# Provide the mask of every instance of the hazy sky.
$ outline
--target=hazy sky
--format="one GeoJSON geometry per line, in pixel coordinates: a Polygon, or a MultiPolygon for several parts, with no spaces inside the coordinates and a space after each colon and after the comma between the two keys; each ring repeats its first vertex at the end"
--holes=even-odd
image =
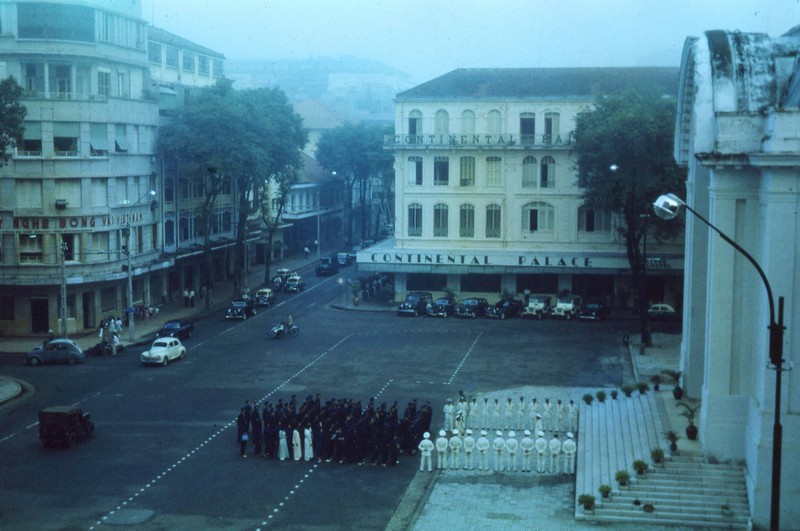
{"type": "Polygon", "coordinates": [[[369,0],[142,0],[142,16],[150,23],[224,54],[228,58],[302,58],[347,55],[378,60],[410,74],[414,82],[422,82],[461,67],[643,66],[678,66],[685,37],[699,36],[706,30],[719,29],[763,32],[775,37],[800,24],[800,0],[369,0]]]}

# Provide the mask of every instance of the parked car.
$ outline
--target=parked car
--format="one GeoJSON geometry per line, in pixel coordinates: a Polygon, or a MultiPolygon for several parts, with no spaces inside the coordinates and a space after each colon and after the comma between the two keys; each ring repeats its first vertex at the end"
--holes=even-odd
{"type": "Polygon", "coordinates": [[[155,339],[150,348],[141,354],[141,362],[143,365],[152,364],[157,364],[165,366],[171,361],[177,359],[182,359],[186,353],[186,349],[182,344],[180,340],[176,338],[164,338],[155,339]]]}
{"type": "Polygon", "coordinates": [[[415,317],[426,313],[428,304],[433,300],[432,294],[428,292],[423,292],[414,291],[407,293],[405,300],[398,307],[398,315],[411,315],[415,317]]]}
{"type": "MultiPolygon", "coordinates": [[[[106,356],[114,354],[112,343],[106,338],[104,338],[93,346],[84,351],[86,356],[106,356]]],[[[116,348],[116,352],[119,353],[123,351],[125,347],[120,341],[116,348]]]]}
{"type": "Polygon", "coordinates": [[[254,300],[256,306],[268,306],[274,303],[276,299],[276,295],[271,288],[261,288],[256,292],[254,300]]]}
{"type": "Polygon", "coordinates": [[[608,318],[610,313],[609,309],[605,303],[598,301],[586,303],[581,309],[578,316],[580,320],[602,321],[608,318]]]}
{"type": "Polygon", "coordinates": [[[321,257],[319,262],[316,267],[315,270],[317,276],[329,276],[338,273],[339,264],[338,257],[321,257]]]}
{"type": "Polygon", "coordinates": [[[523,302],[519,300],[506,298],[498,301],[493,306],[489,306],[486,311],[486,318],[495,318],[503,320],[510,317],[516,317],[520,316],[524,306],[523,302]]]}
{"type": "Polygon", "coordinates": [[[445,318],[454,314],[456,303],[454,297],[444,296],[435,299],[427,304],[426,313],[428,316],[445,318]]]}
{"type": "Polygon", "coordinates": [[[337,255],[337,260],[340,267],[345,267],[350,266],[353,262],[354,258],[350,256],[350,254],[346,252],[338,252],[337,255]]]}
{"type": "Polygon", "coordinates": [[[289,269],[285,268],[281,268],[276,271],[275,276],[280,277],[283,282],[295,273],[289,269]]]}
{"type": "Polygon", "coordinates": [[[232,301],[230,307],[226,310],[225,317],[227,319],[246,319],[251,316],[255,316],[257,312],[254,300],[250,299],[237,299],[232,301]]]}
{"type": "Polygon", "coordinates": [[[66,363],[72,365],[83,361],[86,355],[78,344],[69,339],[59,338],[50,340],[43,346],[38,346],[26,354],[25,360],[28,365],[37,366],[42,364],[61,363],[66,363]]]}
{"type": "Polygon", "coordinates": [[[38,414],[39,424],[39,438],[45,447],[63,446],[71,448],[76,444],[78,435],[92,436],[94,432],[94,425],[88,412],[84,413],[81,408],[73,406],[54,406],[40,410],[38,414]]]}
{"type": "Polygon", "coordinates": [[[527,306],[524,307],[521,316],[524,318],[533,318],[542,319],[548,316],[555,305],[557,300],[556,296],[551,294],[537,294],[529,296],[527,306]]]}
{"type": "Polygon", "coordinates": [[[192,336],[194,328],[194,324],[184,319],[178,319],[165,322],[161,329],[157,330],[155,334],[156,338],[163,337],[176,337],[180,339],[186,339],[192,336]]]}
{"type": "Polygon", "coordinates": [[[456,317],[467,317],[474,318],[485,315],[487,309],[489,305],[488,301],[484,298],[467,298],[457,305],[454,313],[456,317]]]}
{"type": "Polygon", "coordinates": [[[678,315],[674,308],[671,305],[662,303],[651,304],[647,311],[648,317],[653,320],[674,321],[678,319],[678,315]]]}
{"type": "Polygon", "coordinates": [[[351,263],[355,263],[355,262],[357,258],[357,252],[363,249],[361,245],[355,245],[351,247],[351,251],[348,253],[348,257],[351,259],[351,263]]]}
{"type": "Polygon", "coordinates": [[[289,277],[284,284],[284,290],[287,292],[297,292],[305,290],[306,284],[302,277],[296,274],[289,277]]]}
{"type": "Polygon", "coordinates": [[[551,317],[558,318],[562,318],[568,320],[578,317],[581,306],[581,298],[578,296],[562,296],[557,299],[555,307],[550,312],[551,317]]]}

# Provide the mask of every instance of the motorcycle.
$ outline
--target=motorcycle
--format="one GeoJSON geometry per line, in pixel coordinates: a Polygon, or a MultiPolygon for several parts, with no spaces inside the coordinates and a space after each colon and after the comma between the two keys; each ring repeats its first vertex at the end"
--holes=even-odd
{"type": "Polygon", "coordinates": [[[299,333],[299,329],[295,324],[289,325],[285,323],[279,323],[272,327],[269,333],[270,337],[274,339],[280,339],[286,336],[287,334],[292,337],[296,337],[299,333]]]}

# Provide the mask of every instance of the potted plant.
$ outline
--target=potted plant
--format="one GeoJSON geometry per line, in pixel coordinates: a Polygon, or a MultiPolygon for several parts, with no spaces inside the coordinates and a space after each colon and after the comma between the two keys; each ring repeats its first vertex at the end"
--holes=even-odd
{"type": "Polygon", "coordinates": [[[662,382],[661,376],[657,374],[650,376],[650,381],[653,385],[653,390],[655,391],[659,391],[660,389],[660,385],[662,382]]]}
{"type": "Polygon", "coordinates": [[[601,495],[602,498],[610,498],[610,494],[612,490],[612,486],[605,484],[603,484],[599,486],[598,491],[601,495]]]}
{"type": "Polygon", "coordinates": [[[626,383],[621,386],[620,389],[626,397],[631,397],[632,393],[635,388],[632,384],[626,383]]]}
{"type": "Polygon", "coordinates": [[[663,449],[659,448],[655,448],[651,450],[651,457],[653,461],[655,464],[659,464],[663,462],[664,458],[664,453],[663,449]]]}
{"type": "Polygon", "coordinates": [[[667,439],[670,443],[670,451],[674,453],[677,451],[677,442],[679,439],[677,432],[670,430],[664,433],[664,434],[667,439]]]}
{"type": "Polygon", "coordinates": [[[680,379],[683,372],[676,370],[666,369],[661,372],[672,380],[674,384],[673,393],[675,400],[680,400],[683,396],[684,392],[680,385],[680,379]]]}
{"type": "Polygon", "coordinates": [[[583,400],[587,405],[591,405],[592,401],[593,401],[593,397],[592,395],[587,393],[588,394],[584,394],[582,398],[583,400]]]}
{"type": "Polygon", "coordinates": [[[635,460],[633,463],[633,467],[637,474],[638,475],[643,475],[648,471],[649,465],[643,460],[635,460]]]}
{"type": "Polygon", "coordinates": [[[629,482],[630,478],[630,473],[626,470],[620,470],[615,473],[615,479],[621,487],[627,486],[629,482]]]}
{"type": "Polygon", "coordinates": [[[687,419],[688,423],[686,430],[687,439],[692,440],[696,440],[698,432],[698,429],[694,422],[697,411],[700,409],[701,405],[692,406],[684,402],[679,402],[675,407],[683,407],[684,411],[679,414],[687,419]]]}
{"type": "Polygon", "coordinates": [[[595,395],[598,401],[602,403],[605,402],[606,396],[606,395],[605,391],[601,390],[599,390],[595,395]]]}
{"type": "Polygon", "coordinates": [[[618,391],[615,389],[610,391],[610,395],[613,400],[616,400],[618,396],[618,391]]]}
{"type": "Polygon", "coordinates": [[[637,382],[635,385],[641,395],[645,395],[649,388],[649,385],[645,382],[637,382]]]}
{"type": "Polygon", "coordinates": [[[359,299],[358,295],[361,290],[361,282],[355,279],[350,285],[350,289],[353,295],[353,305],[358,307],[359,303],[359,299]]]}
{"type": "Polygon", "coordinates": [[[595,503],[595,496],[588,494],[581,494],[578,498],[578,504],[582,505],[585,511],[588,512],[593,510],[595,503]]]}

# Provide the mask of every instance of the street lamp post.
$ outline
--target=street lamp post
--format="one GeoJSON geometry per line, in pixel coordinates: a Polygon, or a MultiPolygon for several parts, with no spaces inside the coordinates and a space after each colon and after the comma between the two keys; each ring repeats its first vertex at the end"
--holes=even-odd
{"type": "MultiPolygon", "coordinates": [[[[127,301],[128,305],[126,310],[128,315],[129,339],[131,343],[135,342],[135,322],[133,296],[133,277],[131,253],[131,235],[130,214],[126,218],[126,226],[125,230],[126,234],[127,275],[127,301]]],[[[156,192],[152,190],[142,196],[130,206],[131,209],[136,206],[145,198],[155,198],[156,192]]]]}
{"type": "Polygon", "coordinates": [[[61,288],[60,292],[61,306],[60,310],[61,328],[61,333],[62,337],[67,338],[67,307],[66,309],[67,301],[67,282],[65,260],[66,262],[66,253],[68,249],[68,244],[63,238],[60,245],[61,255],[61,288]]]}
{"type": "Polygon", "coordinates": [[[316,194],[316,206],[317,210],[316,223],[316,230],[317,234],[316,241],[316,247],[317,261],[320,262],[320,249],[321,245],[320,230],[320,219],[321,213],[320,196],[319,189],[317,189],[316,194]]]}
{"type": "Polygon", "coordinates": [[[670,220],[677,216],[681,207],[685,208],[718,234],[737,251],[743,255],[756,269],[766,289],[768,300],[770,317],[769,332],[769,361],[773,364],[776,371],[775,398],[775,409],[773,430],[770,529],[774,531],[778,530],[780,526],[780,496],[782,445],[782,428],[780,418],[783,353],[784,315],[784,298],[779,296],[778,303],[777,321],[772,289],[764,271],[758,263],[746,250],[675,195],[670,193],[659,197],[653,204],[655,214],[663,219],[670,220]]]}

